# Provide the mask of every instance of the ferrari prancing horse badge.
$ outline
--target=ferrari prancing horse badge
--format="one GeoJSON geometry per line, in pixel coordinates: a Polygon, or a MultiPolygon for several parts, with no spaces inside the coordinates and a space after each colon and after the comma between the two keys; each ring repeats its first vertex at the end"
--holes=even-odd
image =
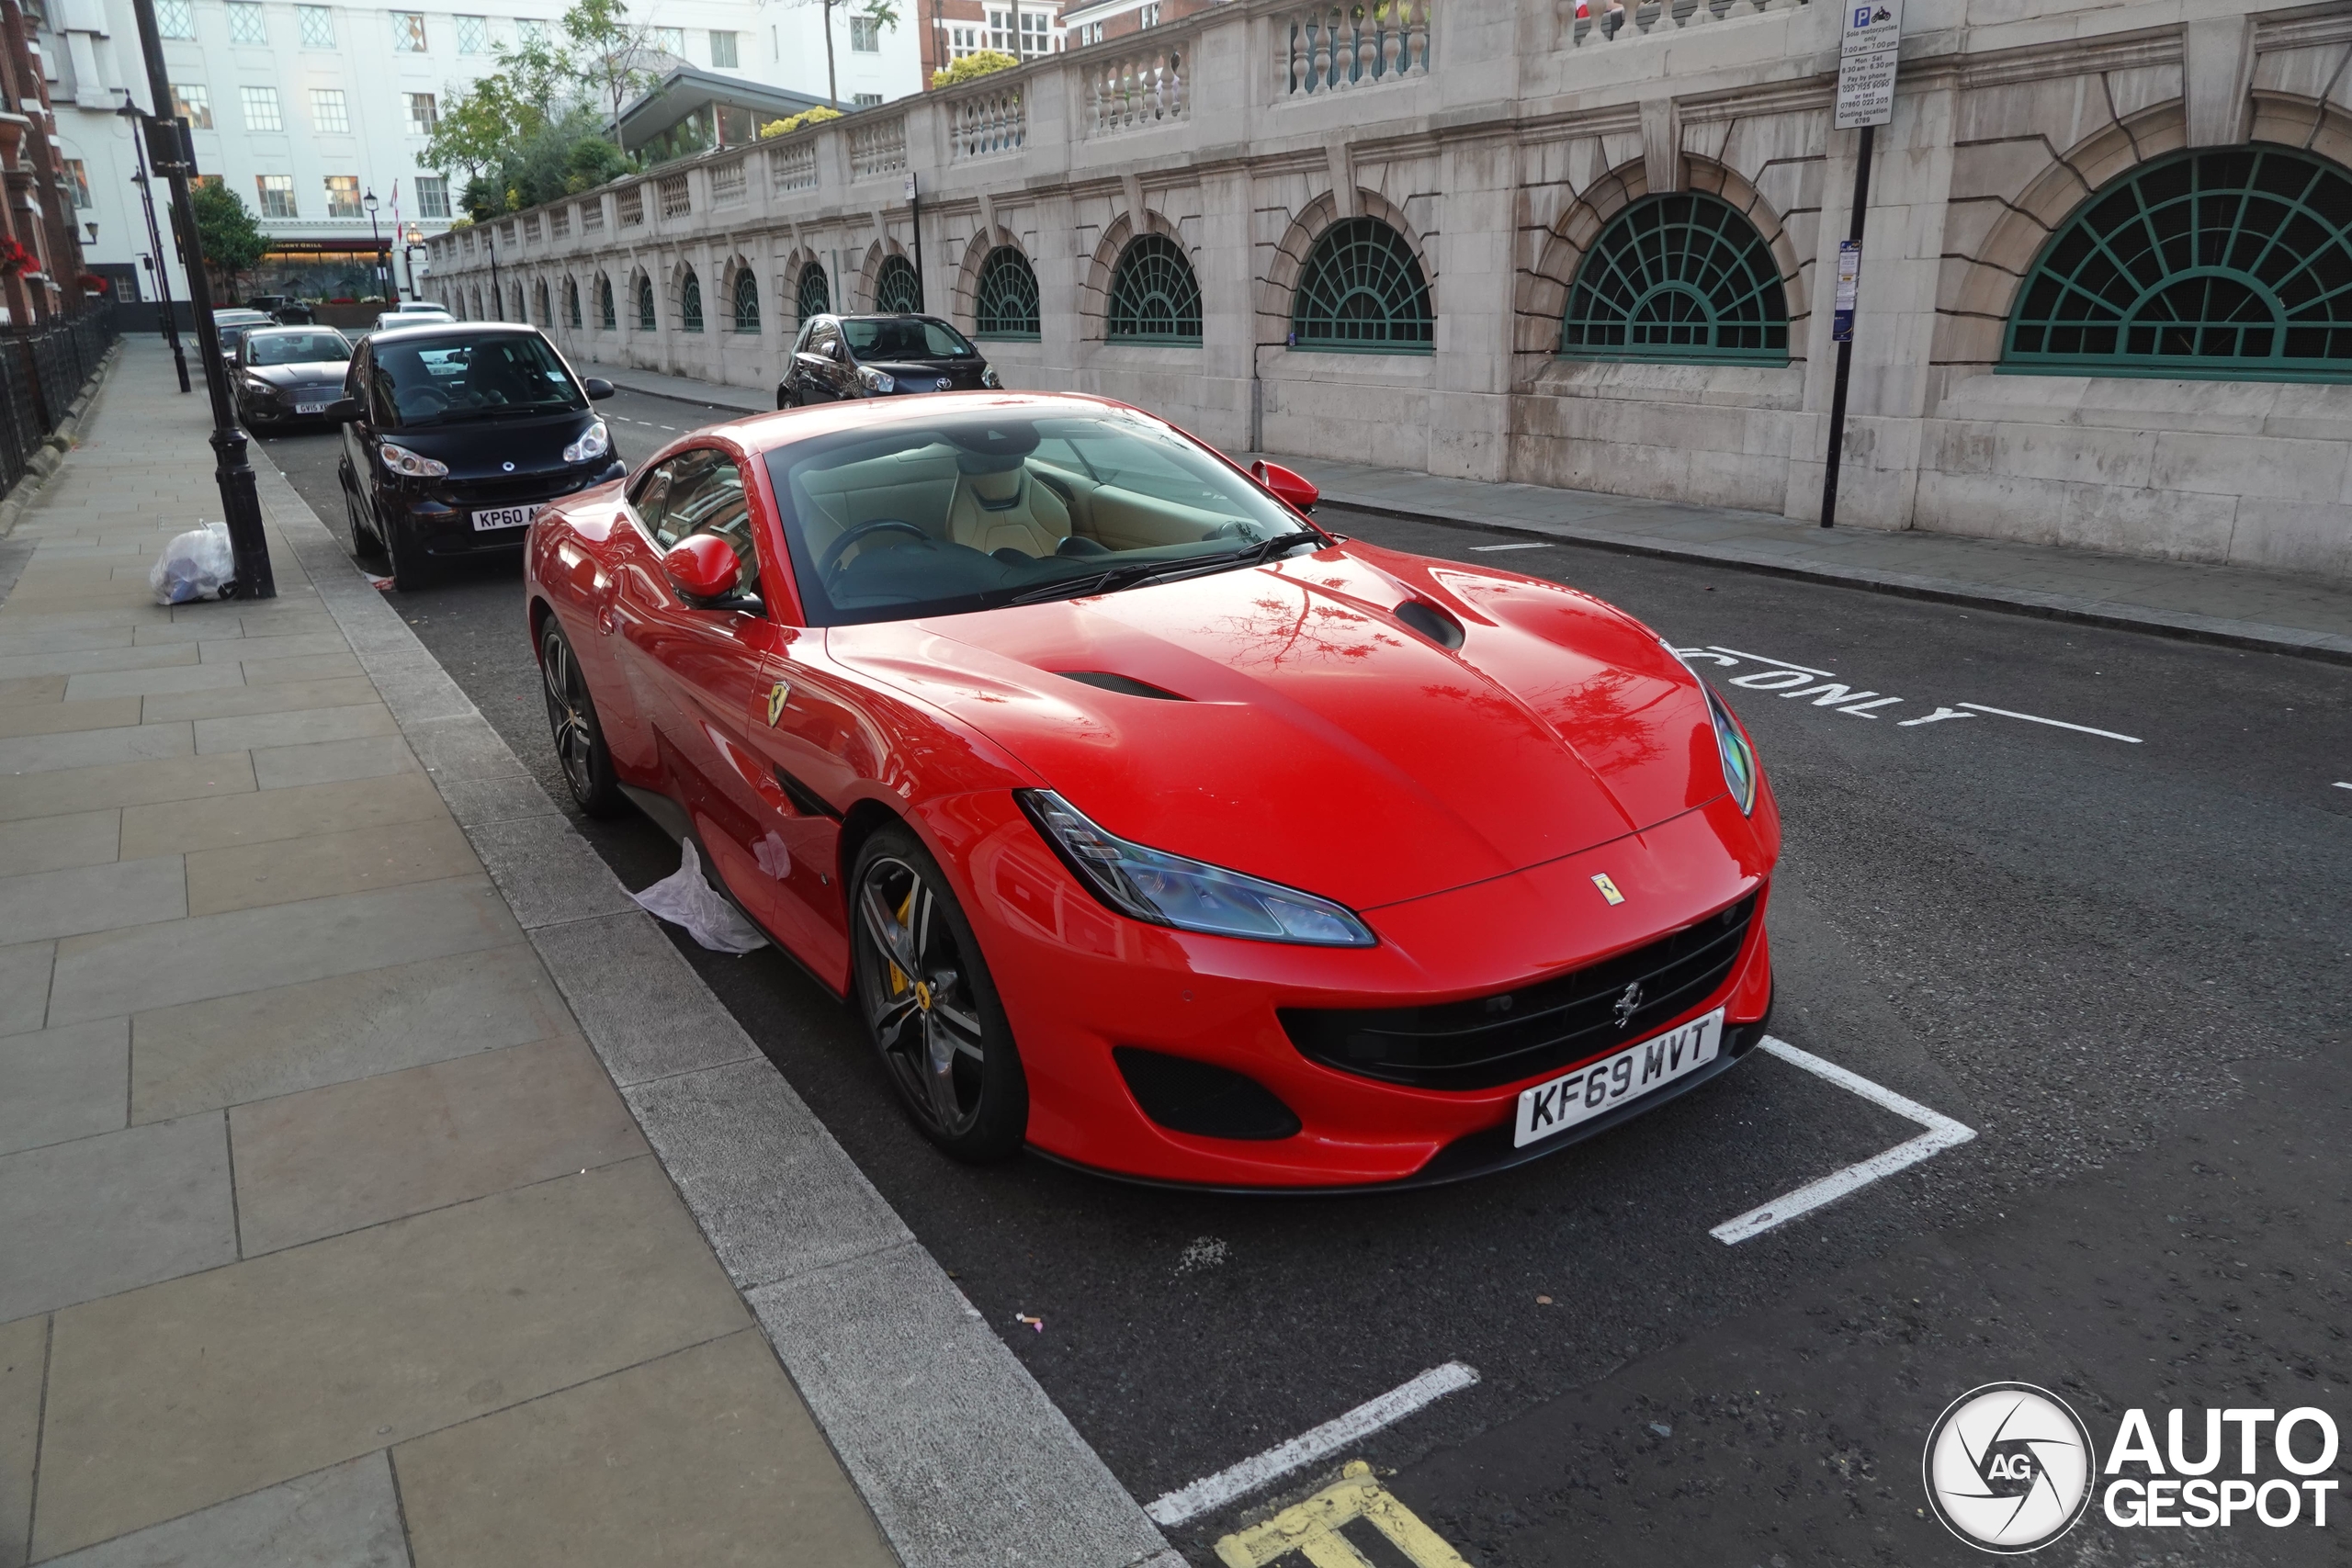
{"type": "Polygon", "coordinates": [[[789,695],[789,682],[778,681],[771,689],[766,698],[767,722],[772,728],[777,725],[789,695]]]}

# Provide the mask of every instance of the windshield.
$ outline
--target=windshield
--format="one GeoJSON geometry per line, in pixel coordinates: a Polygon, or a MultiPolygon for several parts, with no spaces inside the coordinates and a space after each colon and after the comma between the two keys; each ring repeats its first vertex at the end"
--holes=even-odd
{"type": "Polygon", "coordinates": [[[409,429],[532,414],[548,414],[585,410],[587,400],[552,348],[536,334],[500,333],[477,336],[445,334],[412,341],[377,343],[370,372],[370,391],[380,424],[409,429]]]}
{"type": "Polygon", "coordinates": [[[910,317],[873,320],[846,319],[840,324],[851,349],[860,359],[973,357],[978,352],[953,328],[937,321],[910,317]]]}
{"type": "Polygon", "coordinates": [[[808,620],[814,625],[840,625],[965,612],[1021,601],[1108,592],[1172,574],[1241,565],[1271,555],[1267,540],[1312,538],[1280,504],[1186,436],[1145,417],[1107,412],[1073,415],[959,414],[793,444],[766,457],[808,620]]]}
{"type": "Polygon", "coordinates": [[[352,352],[348,342],[338,333],[331,331],[287,333],[254,333],[247,341],[249,362],[257,367],[348,360],[352,352]]]}

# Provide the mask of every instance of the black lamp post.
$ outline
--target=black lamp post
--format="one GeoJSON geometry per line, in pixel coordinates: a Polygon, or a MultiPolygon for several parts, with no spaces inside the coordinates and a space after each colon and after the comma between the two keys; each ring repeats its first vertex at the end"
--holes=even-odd
{"type": "MultiPolygon", "coordinates": [[[[196,166],[186,118],[158,117],[148,121],[155,169],[168,183],[174,224],[191,288],[194,326],[215,424],[209,442],[217,455],[216,475],[236,570],[238,595],[253,599],[276,598],[274,576],[253,472],[247,457],[247,438],[236,423],[229,390],[198,230],[188,189],[196,166]]],[[[151,93],[160,110],[173,102],[153,0],[132,0],[151,93]]]]}
{"type": "Polygon", "coordinates": [[[145,259],[153,279],[161,307],[162,333],[172,349],[181,393],[192,391],[183,345],[176,328],[175,309],[169,283],[165,252],[162,245],[148,171],[146,146],[148,122],[125,91],[125,101],[117,111],[131,124],[137,172],[130,178],[140,188],[151,241],[151,252],[145,259]]]}
{"type": "Polygon", "coordinates": [[[401,234],[401,251],[408,271],[408,295],[413,299],[422,299],[417,285],[413,258],[414,250],[422,247],[424,241],[421,227],[412,224],[401,234]]]}

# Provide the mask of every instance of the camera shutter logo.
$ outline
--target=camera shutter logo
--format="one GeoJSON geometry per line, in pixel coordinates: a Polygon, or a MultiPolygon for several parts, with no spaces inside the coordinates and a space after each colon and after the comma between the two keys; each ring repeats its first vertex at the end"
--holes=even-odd
{"type": "Polygon", "coordinates": [[[1993,1554],[2018,1554],[2034,1551],[2062,1538],[2080,1519],[2091,1501],[2096,1458],[2088,1429],[2065,1404],[2044,1389],[2020,1382],[1998,1382],[1969,1391],[1946,1409],[1928,1433],[1923,1466],[1927,1494],[1936,1517],[1962,1541],[1993,1554]]]}

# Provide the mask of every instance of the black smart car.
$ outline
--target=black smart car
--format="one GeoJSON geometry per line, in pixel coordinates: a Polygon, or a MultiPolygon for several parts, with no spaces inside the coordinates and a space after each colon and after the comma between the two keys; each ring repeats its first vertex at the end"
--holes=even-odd
{"type": "Polygon", "coordinates": [[[320,419],[343,395],[343,384],[354,349],[343,333],[330,327],[254,328],[243,333],[231,358],[235,368],[232,387],[240,423],[257,434],[299,419],[320,419]]]}
{"type": "Polygon", "coordinates": [[[810,317],[803,327],[776,390],[778,409],[837,400],[934,391],[993,389],[1002,385],[978,350],[948,322],[924,314],[847,315],[822,314],[810,317]]]}
{"type": "Polygon", "coordinates": [[[340,474],[354,554],[379,545],[390,560],[395,586],[408,590],[430,581],[438,564],[455,559],[520,554],[529,522],[544,503],[627,473],[608,428],[589,405],[615,391],[606,380],[577,378],[547,337],[528,325],[484,322],[432,325],[371,333],[357,348],[332,416],[344,425],[340,474]]]}

